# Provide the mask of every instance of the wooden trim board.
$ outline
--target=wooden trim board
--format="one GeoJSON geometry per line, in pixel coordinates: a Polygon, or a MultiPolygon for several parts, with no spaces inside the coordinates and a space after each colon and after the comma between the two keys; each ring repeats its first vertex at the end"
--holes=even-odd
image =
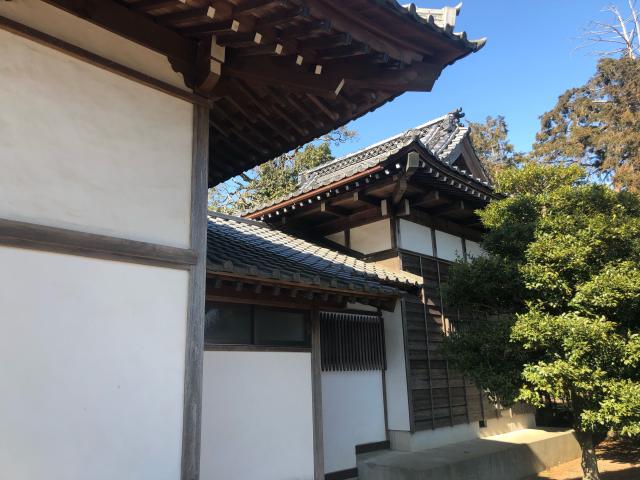
{"type": "Polygon", "coordinates": [[[193,150],[191,196],[191,246],[197,255],[197,263],[190,268],[185,362],[184,406],[183,421],[181,480],[198,480],[200,467],[201,422],[204,343],[204,329],[206,281],[207,213],[209,149],[209,108],[197,105],[194,107],[193,126],[193,150]]]}
{"type": "Polygon", "coordinates": [[[251,345],[229,345],[217,344],[219,345],[204,344],[204,351],[228,351],[251,352],[273,352],[306,353],[310,353],[312,348],[306,347],[271,346],[251,345]]]}
{"type": "Polygon", "coordinates": [[[342,470],[325,474],[324,480],[350,480],[358,478],[358,468],[352,468],[350,469],[342,470]]]}
{"type": "Polygon", "coordinates": [[[191,249],[180,248],[110,236],[97,234],[6,219],[0,219],[0,245],[4,246],[80,256],[179,269],[187,269],[196,264],[196,253],[191,249]]]}
{"type": "Polygon", "coordinates": [[[355,448],[356,455],[358,455],[375,451],[385,450],[389,450],[391,447],[389,439],[384,441],[374,442],[364,444],[356,445],[355,448]]]}
{"type": "Polygon", "coordinates": [[[321,349],[320,318],[319,311],[314,309],[311,314],[311,339],[312,345],[311,360],[312,382],[312,395],[313,429],[314,477],[315,480],[324,480],[324,459],[323,436],[322,394],[321,381],[321,349]]]}

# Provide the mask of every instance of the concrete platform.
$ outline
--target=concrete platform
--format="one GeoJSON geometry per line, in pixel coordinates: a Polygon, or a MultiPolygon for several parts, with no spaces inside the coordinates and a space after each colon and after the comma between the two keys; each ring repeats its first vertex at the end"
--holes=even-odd
{"type": "Polygon", "coordinates": [[[533,428],[508,433],[415,452],[399,452],[395,451],[375,452],[358,456],[359,480],[521,480],[553,466],[569,461],[580,456],[580,448],[571,430],[544,428],[533,428]]]}

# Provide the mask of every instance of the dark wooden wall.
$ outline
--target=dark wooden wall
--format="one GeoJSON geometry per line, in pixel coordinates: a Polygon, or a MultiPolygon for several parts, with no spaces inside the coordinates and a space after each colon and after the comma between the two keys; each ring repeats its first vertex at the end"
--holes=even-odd
{"type": "Polygon", "coordinates": [[[403,270],[422,276],[424,281],[423,301],[418,295],[406,296],[403,302],[407,349],[410,411],[412,423],[412,430],[424,430],[480,421],[496,415],[495,409],[470,381],[449,367],[440,350],[445,334],[449,328],[449,323],[458,320],[465,320],[456,309],[444,306],[440,290],[441,285],[447,278],[449,262],[402,252],[400,256],[403,270]]]}

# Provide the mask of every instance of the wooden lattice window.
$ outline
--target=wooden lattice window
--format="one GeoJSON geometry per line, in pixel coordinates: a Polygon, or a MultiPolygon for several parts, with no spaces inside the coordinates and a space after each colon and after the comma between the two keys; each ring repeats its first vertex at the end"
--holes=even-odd
{"type": "Polygon", "coordinates": [[[384,370],[386,366],[384,343],[384,334],[382,317],[377,315],[329,312],[321,312],[321,362],[323,371],[341,371],[384,370]]]}

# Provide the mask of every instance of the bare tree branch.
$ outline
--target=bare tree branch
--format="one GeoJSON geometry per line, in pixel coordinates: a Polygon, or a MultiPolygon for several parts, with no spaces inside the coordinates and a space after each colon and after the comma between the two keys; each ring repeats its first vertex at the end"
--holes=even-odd
{"type": "Polygon", "coordinates": [[[640,53],[640,14],[636,6],[636,0],[627,0],[627,5],[629,10],[629,14],[625,16],[617,5],[611,3],[601,11],[607,14],[611,17],[610,22],[597,20],[590,22],[588,27],[583,34],[582,39],[586,42],[578,48],[591,48],[596,45],[601,44],[607,44],[620,45],[620,48],[615,48],[610,50],[604,49],[592,50],[592,53],[598,56],[625,56],[631,59],[636,59],[640,53]]]}

